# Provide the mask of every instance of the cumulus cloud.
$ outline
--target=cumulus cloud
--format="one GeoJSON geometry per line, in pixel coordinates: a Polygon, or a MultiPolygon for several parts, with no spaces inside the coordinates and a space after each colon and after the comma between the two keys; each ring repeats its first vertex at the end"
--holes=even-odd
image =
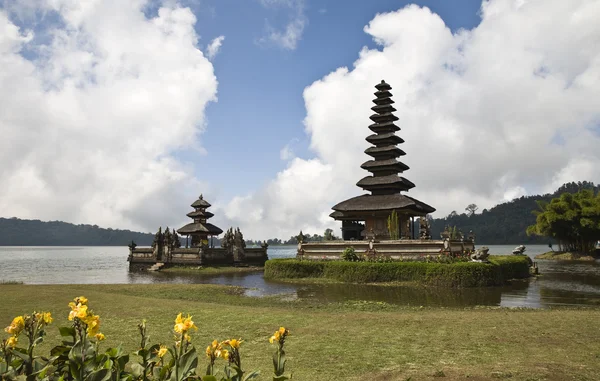
{"type": "Polygon", "coordinates": [[[39,10],[20,14],[35,15],[51,15],[60,22],[45,25],[40,19],[31,21],[48,37],[43,43],[31,38],[31,32],[19,29],[11,19],[18,7],[0,9],[0,146],[0,181],[3,185],[0,206],[2,216],[17,216],[23,218],[58,219],[74,222],[154,231],[159,224],[180,222],[187,209],[180,199],[193,200],[202,184],[188,175],[190,169],[174,158],[173,153],[181,148],[200,147],[199,138],[204,128],[204,110],[207,104],[216,99],[217,82],[212,65],[197,47],[198,37],[194,29],[196,18],[190,10],[176,5],[161,7],[155,16],[148,18],[143,12],[144,2],[54,0],[35,3],[39,10]],[[21,54],[24,49],[36,53],[32,57],[21,54]]]}
{"type": "Polygon", "coordinates": [[[580,0],[491,0],[481,3],[481,22],[476,28],[452,33],[441,18],[428,9],[412,5],[394,12],[376,15],[364,29],[379,46],[375,49],[362,48],[352,68],[341,67],[307,87],[304,92],[306,111],[305,126],[315,157],[309,160],[296,158],[263,190],[225,207],[232,221],[248,231],[247,236],[264,238],[276,235],[287,237],[301,229],[313,233],[338,225],[327,216],[336,202],[364,193],[354,184],[366,174],[359,165],[370,158],[362,152],[370,145],[364,139],[371,132],[367,129],[375,84],[384,79],[392,85],[400,135],[406,142],[400,147],[408,153],[402,159],[411,169],[402,174],[417,185],[409,194],[437,208],[436,216],[442,216],[473,203],[488,208],[511,197],[553,190],[565,181],[578,180],[600,181],[600,135],[598,130],[600,86],[600,2],[580,0]]]}
{"type": "Polygon", "coordinates": [[[294,138],[280,150],[280,158],[285,161],[292,159],[296,157],[293,146],[295,145],[300,141],[296,138],[294,138]]]}
{"type": "Polygon", "coordinates": [[[298,41],[301,40],[304,29],[308,23],[308,19],[305,13],[305,7],[304,0],[259,0],[264,7],[271,8],[284,8],[289,10],[289,19],[284,28],[278,29],[273,27],[267,20],[265,28],[265,33],[257,42],[262,45],[273,44],[287,50],[292,50],[296,49],[298,41]]]}
{"type": "Polygon", "coordinates": [[[207,48],[207,55],[209,59],[210,60],[211,60],[216,56],[219,51],[223,41],[226,38],[222,35],[218,37],[217,37],[211,41],[207,48]]]}

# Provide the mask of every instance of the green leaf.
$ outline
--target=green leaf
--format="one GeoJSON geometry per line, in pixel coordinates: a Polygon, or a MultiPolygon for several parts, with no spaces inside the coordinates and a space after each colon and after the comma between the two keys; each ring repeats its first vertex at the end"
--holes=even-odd
{"type": "Polygon", "coordinates": [[[258,371],[253,371],[245,377],[244,376],[243,381],[247,381],[252,380],[259,376],[260,372],[258,371]]]}
{"type": "Polygon", "coordinates": [[[70,337],[75,338],[76,332],[75,328],[71,327],[59,327],[59,331],[61,336],[64,337],[70,337]]]}
{"type": "Polygon", "coordinates": [[[218,381],[216,377],[212,375],[206,375],[201,378],[201,381],[218,381]]]}
{"type": "Polygon", "coordinates": [[[131,375],[132,374],[134,378],[141,378],[143,374],[144,370],[144,368],[141,364],[137,363],[133,363],[130,367],[131,371],[131,375]]]}
{"type": "Polygon", "coordinates": [[[85,379],[85,381],[107,381],[111,379],[111,373],[110,369],[101,369],[90,373],[85,379]]]}
{"type": "Polygon", "coordinates": [[[273,381],[283,381],[291,379],[291,374],[286,374],[288,375],[283,375],[275,376],[273,377],[273,381]]]}
{"type": "Polygon", "coordinates": [[[177,381],[183,380],[188,377],[193,373],[194,373],[198,364],[198,358],[197,353],[193,345],[190,350],[183,354],[179,360],[179,374],[180,380],[177,381]]]}

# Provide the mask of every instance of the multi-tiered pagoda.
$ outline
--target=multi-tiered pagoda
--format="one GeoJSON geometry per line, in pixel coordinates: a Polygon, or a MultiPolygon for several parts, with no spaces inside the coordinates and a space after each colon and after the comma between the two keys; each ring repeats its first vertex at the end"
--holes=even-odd
{"type": "Polygon", "coordinates": [[[357,185],[370,193],[341,202],[333,207],[334,212],[329,215],[336,220],[342,221],[342,238],[346,240],[355,239],[359,240],[372,236],[377,239],[390,239],[390,234],[386,221],[394,210],[398,214],[399,222],[399,237],[406,239],[415,238],[413,218],[417,216],[423,216],[436,210],[432,207],[415,199],[401,194],[402,191],[407,191],[416,186],[412,182],[399,175],[410,168],[398,159],[406,153],[397,146],[405,141],[395,134],[401,129],[393,123],[399,119],[392,113],[397,110],[391,105],[395,102],[391,99],[391,86],[382,80],[376,87],[374,105],[371,109],[376,113],[369,118],[374,122],[368,128],[375,133],[365,139],[373,145],[364,151],[374,159],[364,162],[360,167],[372,173],[359,181],[357,185]]]}
{"type": "Polygon", "coordinates": [[[205,210],[212,205],[205,200],[204,200],[202,195],[191,205],[195,210],[186,215],[194,220],[192,222],[177,230],[178,233],[186,236],[186,243],[187,241],[187,236],[191,236],[191,247],[197,247],[203,244],[207,246],[209,236],[217,236],[223,232],[220,228],[207,222],[208,219],[214,216],[214,214],[205,210]]]}

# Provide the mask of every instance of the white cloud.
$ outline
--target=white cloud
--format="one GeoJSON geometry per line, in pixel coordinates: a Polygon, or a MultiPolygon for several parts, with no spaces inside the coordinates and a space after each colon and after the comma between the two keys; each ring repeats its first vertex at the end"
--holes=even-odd
{"type": "Polygon", "coordinates": [[[279,7],[287,8],[290,13],[289,21],[284,28],[276,29],[267,21],[265,29],[265,35],[260,38],[257,42],[262,45],[271,43],[288,50],[292,50],[296,49],[299,40],[301,40],[304,29],[308,23],[308,19],[305,13],[305,7],[304,0],[259,0],[263,6],[268,8],[279,7]]]}
{"type": "Polygon", "coordinates": [[[0,183],[4,184],[0,201],[1,215],[25,218],[58,219],[74,222],[153,231],[161,224],[182,222],[180,217],[189,209],[179,200],[194,198],[204,184],[186,174],[191,171],[172,156],[180,148],[200,146],[198,139],[204,128],[204,110],[208,102],[216,100],[217,82],[212,65],[196,46],[198,38],[194,30],[196,18],[188,8],[162,6],[155,17],[147,19],[142,11],[144,2],[54,0],[37,3],[41,14],[55,13],[61,20],[60,27],[49,26],[44,32],[52,38],[41,46],[16,27],[5,10],[0,10],[0,131],[2,135],[0,142],[0,183]],[[26,47],[39,55],[29,61],[18,52],[26,47]]]}
{"type": "Polygon", "coordinates": [[[296,157],[293,146],[299,142],[298,138],[294,138],[280,150],[280,158],[285,161],[292,159],[296,157]]]}
{"type": "Polygon", "coordinates": [[[211,42],[207,48],[207,55],[209,60],[211,60],[216,56],[219,51],[223,41],[226,38],[222,35],[218,37],[217,37],[211,41],[211,42]]]}
{"type": "Polygon", "coordinates": [[[370,158],[362,152],[370,145],[364,139],[371,132],[367,129],[375,84],[384,79],[392,85],[400,135],[406,142],[400,146],[408,155],[401,158],[411,168],[403,175],[417,185],[409,194],[437,208],[436,216],[443,216],[453,210],[462,211],[469,203],[476,203],[482,211],[510,197],[554,189],[564,181],[585,180],[600,182],[600,135],[588,127],[600,119],[600,43],[600,1],[570,0],[491,0],[482,3],[482,22],[474,29],[453,34],[440,17],[426,9],[412,5],[397,11],[378,15],[363,29],[380,45],[379,49],[362,49],[352,69],[339,68],[306,88],[304,94],[307,113],[305,123],[316,158],[309,160],[295,159],[263,190],[246,198],[232,220],[256,238],[287,237],[301,229],[314,233],[336,224],[327,216],[335,203],[364,192],[353,184],[367,174],[359,165],[370,158]],[[244,208],[263,211],[259,220],[249,220],[244,208]]]}

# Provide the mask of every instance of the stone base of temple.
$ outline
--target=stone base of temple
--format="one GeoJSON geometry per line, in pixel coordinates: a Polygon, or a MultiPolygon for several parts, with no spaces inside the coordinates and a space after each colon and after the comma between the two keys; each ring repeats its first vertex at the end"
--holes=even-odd
{"type": "Polygon", "coordinates": [[[263,266],[268,259],[267,252],[267,247],[253,248],[244,248],[242,252],[236,252],[236,256],[230,251],[223,248],[180,248],[162,251],[151,247],[130,248],[130,253],[128,258],[130,271],[145,271],[157,263],[164,263],[165,267],[176,266],[188,266],[192,267],[203,266],[263,266]]]}
{"type": "Polygon", "coordinates": [[[470,251],[474,250],[474,241],[463,241],[444,239],[446,240],[390,240],[369,242],[365,240],[359,241],[352,240],[348,241],[337,241],[315,242],[303,243],[299,245],[297,259],[320,260],[339,260],[344,250],[349,247],[353,247],[357,254],[363,254],[389,257],[395,260],[400,260],[417,259],[421,257],[429,255],[436,256],[442,254],[455,254],[466,250],[470,251]]]}

